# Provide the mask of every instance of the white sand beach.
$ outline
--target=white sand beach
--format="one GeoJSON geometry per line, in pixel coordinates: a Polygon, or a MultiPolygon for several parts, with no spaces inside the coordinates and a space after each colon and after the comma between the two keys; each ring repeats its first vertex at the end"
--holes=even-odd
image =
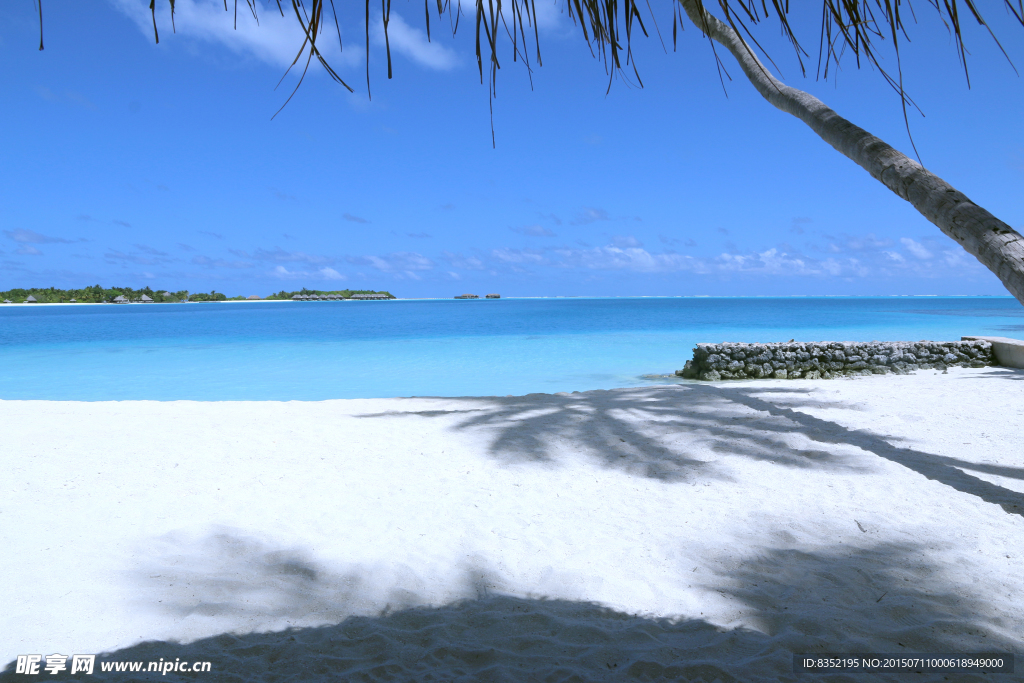
{"type": "MultiPolygon", "coordinates": [[[[278,402],[0,402],[0,679],[20,680],[13,663],[18,654],[109,654],[109,660],[208,660],[211,674],[95,674],[86,680],[494,680],[793,680],[793,652],[1024,652],[1024,370],[955,368],[940,372],[829,381],[761,381],[697,383],[559,395],[278,402]]],[[[1024,661],[1017,661],[1017,675],[921,674],[912,680],[1019,680],[1024,661]]],[[[800,680],[907,680],[906,674],[813,674],[800,680]]]]}

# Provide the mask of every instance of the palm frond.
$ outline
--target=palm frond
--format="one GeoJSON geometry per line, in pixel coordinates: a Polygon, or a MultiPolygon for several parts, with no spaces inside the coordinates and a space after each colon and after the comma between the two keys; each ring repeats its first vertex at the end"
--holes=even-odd
{"type": "MultiPolygon", "coordinates": [[[[875,68],[903,99],[905,117],[907,104],[914,106],[903,88],[900,54],[909,42],[901,11],[905,7],[913,14],[912,0],[821,0],[817,76],[827,79],[846,53],[852,54],[859,69],[865,62],[875,68]],[[895,76],[882,66],[878,45],[890,39],[897,63],[895,76]]],[[[594,56],[603,62],[611,80],[631,66],[633,76],[643,86],[631,47],[636,30],[648,37],[640,0],[564,0],[563,12],[576,26],[594,56]]],[[[532,78],[528,42],[532,38],[538,67],[542,65],[536,3],[549,0],[472,0],[475,19],[475,53],[479,76],[483,84],[485,61],[489,72],[488,91],[493,98],[496,76],[501,67],[499,56],[503,34],[510,40],[512,61],[522,61],[532,78]]],[[[807,2],[793,9],[788,0],[715,0],[720,13],[751,50],[757,49],[777,70],[777,66],[754,35],[758,27],[772,18],[793,48],[801,73],[806,74],[804,59],[807,55],[790,21],[790,15],[812,12],[807,2]]],[[[335,81],[352,90],[322,55],[317,42],[322,31],[325,3],[330,3],[340,48],[341,35],[333,0],[290,0],[294,15],[305,36],[292,67],[305,55],[307,66],[315,58],[335,81]]],[[[960,12],[962,8],[986,31],[1011,63],[988,19],[984,18],[976,0],[918,0],[932,6],[954,38],[957,54],[969,86],[969,73],[960,12]]],[[[434,10],[439,19],[448,14],[453,35],[457,31],[463,8],[461,0],[437,0],[434,10]]],[[[389,31],[391,0],[379,0],[389,79],[394,76],[389,31]]],[[[367,90],[370,94],[370,28],[377,15],[372,5],[376,0],[365,0],[364,13],[367,60],[367,90]]],[[[1001,0],[1008,18],[1024,27],[1024,0],[1001,0]]],[[[661,0],[672,13],[674,49],[683,14],[677,0],[661,0]]],[[[431,2],[424,0],[424,21],[429,41],[431,37],[431,2]]],[[[155,41],[159,42],[155,0],[149,2],[155,41]]],[[[648,17],[658,26],[650,0],[642,0],[648,17]]],[[[256,0],[244,0],[254,18],[258,21],[256,0]]],[[[42,0],[37,0],[42,50],[42,0]]],[[[174,29],[175,0],[167,0],[174,29]]],[[[237,24],[238,0],[233,0],[234,19],[237,24]]],[[[706,9],[704,0],[694,0],[701,11],[706,9]]],[[[281,0],[276,0],[279,11],[285,15],[281,0]]],[[[722,65],[716,54],[716,63],[721,73],[722,65]]],[[[224,0],[224,11],[229,11],[228,1],[224,0]]]]}

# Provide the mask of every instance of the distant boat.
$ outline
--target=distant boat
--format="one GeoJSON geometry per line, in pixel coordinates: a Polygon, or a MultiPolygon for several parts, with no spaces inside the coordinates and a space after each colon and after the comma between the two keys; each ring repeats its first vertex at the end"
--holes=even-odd
{"type": "Polygon", "coordinates": [[[490,293],[492,294],[487,294],[486,297],[488,299],[500,299],[501,295],[497,293],[490,293]]]}
{"type": "Polygon", "coordinates": [[[453,297],[456,299],[479,299],[479,296],[474,294],[464,294],[453,297]]]}

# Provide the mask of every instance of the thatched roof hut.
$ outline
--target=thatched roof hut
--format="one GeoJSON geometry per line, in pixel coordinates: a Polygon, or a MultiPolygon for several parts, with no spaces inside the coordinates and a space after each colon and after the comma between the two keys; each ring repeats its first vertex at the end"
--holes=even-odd
{"type": "Polygon", "coordinates": [[[144,294],[140,297],[139,301],[142,303],[153,303],[154,301],[153,299],[148,296],[144,294]]]}
{"type": "Polygon", "coordinates": [[[260,299],[262,298],[257,295],[252,295],[248,297],[247,296],[247,300],[262,300],[260,299]]]}
{"type": "Polygon", "coordinates": [[[112,300],[113,303],[124,304],[125,304],[129,303],[128,299],[123,296],[124,295],[119,295],[112,300]]]}
{"type": "Polygon", "coordinates": [[[496,293],[490,293],[492,294],[487,294],[486,297],[488,299],[499,299],[501,298],[500,294],[496,293]]]}
{"type": "Polygon", "coordinates": [[[36,300],[33,296],[29,295],[26,299],[24,303],[38,303],[37,298],[36,300]]]}
{"type": "Polygon", "coordinates": [[[13,303],[10,300],[6,299],[2,302],[5,304],[8,304],[13,303]]]}

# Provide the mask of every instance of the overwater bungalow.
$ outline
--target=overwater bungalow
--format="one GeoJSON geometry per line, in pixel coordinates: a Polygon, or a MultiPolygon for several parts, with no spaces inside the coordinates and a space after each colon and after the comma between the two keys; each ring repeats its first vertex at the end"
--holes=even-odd
{"type": "Polygon", "coordinates": [[[500,294],[496,293],[490,293],[492,294],[487,294],[486,297],[488,299],[499,299],[501,298],[500,294]]]}
{"type": "Polygon", "coordinates": [[[457,299],[479,299],[479,296],[474,294],[470,294],[466,293],[468,294],[466,294],[459,295],[453,298],[457,299]]]}
{"type": "Polygon", "coordinates": [[[389,295],[380,293],[376,293],[372,294],[353,294],[351,297],[352,300],[387,300],[391,298],[389,295]]]}

